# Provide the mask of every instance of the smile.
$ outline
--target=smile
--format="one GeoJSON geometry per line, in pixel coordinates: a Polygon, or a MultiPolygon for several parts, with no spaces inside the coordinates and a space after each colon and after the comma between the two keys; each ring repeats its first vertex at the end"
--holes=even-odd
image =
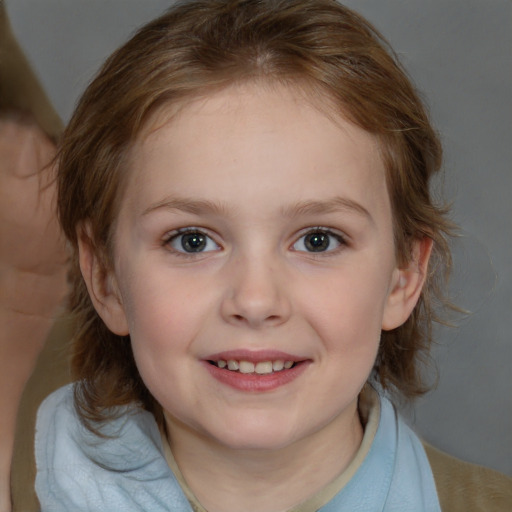
{"type": "Polygon", "coordinates": [[[220,383],[238,391],[257,393],[274,391],[289,384],[305,372],[312,362],[311,359],[288,353],[274,350],[261,350],[257,351],[239,350],[232,350],[210,355],[203,359],[203,363],[211,376],[220,383]]]}
{"type": "Polygon", "coordinates": [[[233,372],[238,372],[244,374],[249,374],[266,375],[281,371],[285,369],[290,369],[294,366],[295,362],[290,360],[270,360],[266,361],[254,362],[243,360],[228,359],[228,360],[220,359],[216,361],[208,361],[212,364],[221,369],[226,369],[233,372]]]}

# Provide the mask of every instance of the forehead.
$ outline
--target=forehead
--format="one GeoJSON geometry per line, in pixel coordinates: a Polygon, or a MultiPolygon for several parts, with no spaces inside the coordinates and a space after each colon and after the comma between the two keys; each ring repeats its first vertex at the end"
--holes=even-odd
{"type": "Polygon", "coordinates": [[[226,202],[250,203],[256,197],[248,192],[264,188],[281,187],[280,193],[275,195],[275,202],[308,200],[315,196],[323,196],[334,190],[364,201],[370,205],[386,208],[388,203],[384,168],[377,139],[335,112],[329,99],[309,94],[307,89],[282,85],[257,84],[253,83],[233,86],[177,104],[166,106],[153,115],[131,151],[129,184],[126,200],[139,209],[142,203],[156,200],[156,196],[173,191],[187,197],[200,196],[226,202]]]}

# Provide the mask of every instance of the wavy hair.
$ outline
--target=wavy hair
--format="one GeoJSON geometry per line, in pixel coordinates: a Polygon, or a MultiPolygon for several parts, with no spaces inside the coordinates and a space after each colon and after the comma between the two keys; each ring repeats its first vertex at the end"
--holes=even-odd
{"type": "Polygon", "coordinates": [[[447,240],[452,229],[445,207],[435,204],[430,191],[430,180],[441,168],[442,151],[440,142],[420,98],[387,42],[371,24],[354,12],[331,0],[193,0],[178,3],[163,15],[145,26],[109,58],[83,95],[65,132],[59,155],[59,215],[64,230],[73,248],[72,267],[73,291],[69,304],[78,324],[73,343],[73,371],[76,379],[75,400],[80,415],[87,422],[105,419],[114,406],[136,402],[162,420],[162,411],[139,377],[128,338],[117,336],[108,330],[93,307],[78,265],[77,228],[86,221],[90,227],[91,244],[107,270],[112,265],[112,235],[126,179],[130,148],[153,113],[163,106],[182,101],[234,83],[255,80],[302,84],[325,100],[331,115],[341,115],[378,138],[387,174],[387,185],[392,205],[396,254],[400,265],[411,259],[411,242],[426,236],[434,241],[430,268],[420,300],[406,323],[392,331],[382,332],[380,348],[372,376],[381,386],[407,398],[413,398],[427,390],[421,367],[428,357],[432,336],[432,324],[444,303],[443,288],[451,263],[447,240]]]}

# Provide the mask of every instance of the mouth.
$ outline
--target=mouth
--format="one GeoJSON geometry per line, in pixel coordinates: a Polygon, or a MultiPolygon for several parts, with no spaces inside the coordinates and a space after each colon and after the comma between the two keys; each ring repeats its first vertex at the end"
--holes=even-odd
{"type": "Polygon", "coordinates": [[[296,361],[279,359],[254,362],[241,359],[219,359],[217,360],[208,360],[208,363],[221,369],[224,369],[233,372],[237,372],[243,374],[267,375],[293,368],[297,363],[296,361]]]}
{"type": "Polygon", "coordinates": [[[251,392],[265,392],[275,390],[290,383],[301,376],[312,361],[286,353],[272,350],[268,351],[264,350],[255,352],[243,350],[235,350],[208,356],[203,361],[212,376],[218,381],[240,391],[251,392]]]}

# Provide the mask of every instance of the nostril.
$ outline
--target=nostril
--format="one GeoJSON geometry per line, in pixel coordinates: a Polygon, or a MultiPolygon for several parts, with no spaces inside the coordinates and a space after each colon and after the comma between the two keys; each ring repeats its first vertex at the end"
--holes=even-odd
{"type": "MultiPolygon", "coordinates": [[[[279,321],[281,317],[278,315],[270,315],[263,319],[264,324],[265,323],[273,323],[279,321]]],[[[233,313],[232,318],[238,322],[247,322],[251,323],[248,318],[243,315],[238,314],[234,314],[233,313]]]]}

